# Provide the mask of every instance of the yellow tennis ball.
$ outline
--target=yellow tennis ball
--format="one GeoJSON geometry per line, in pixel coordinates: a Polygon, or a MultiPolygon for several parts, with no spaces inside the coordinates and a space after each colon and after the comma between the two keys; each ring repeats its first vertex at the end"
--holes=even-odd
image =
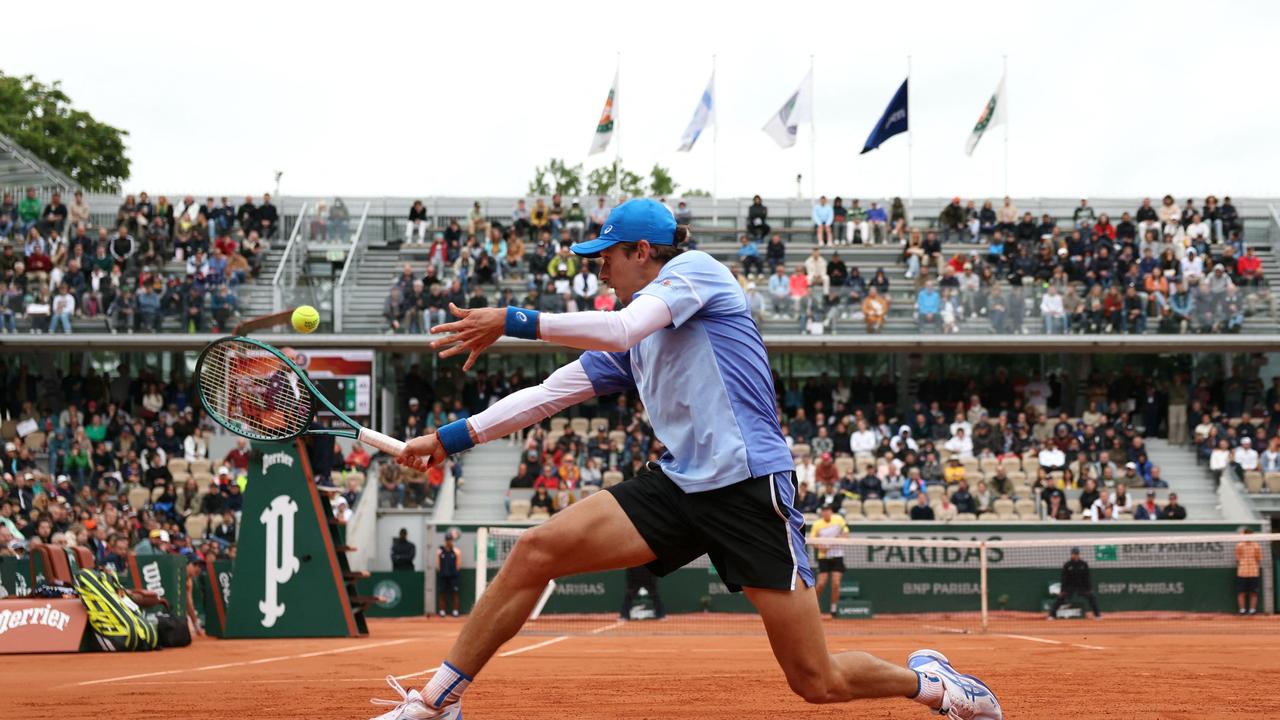
{"type": "Polygon", "coordinates": [[[292,314],[291,320],[293,328],[299,332],[304,333],[310,333],[317,329],[321,320],[318,312],[314,307],[307,305],[296,307],[292,314]]]}

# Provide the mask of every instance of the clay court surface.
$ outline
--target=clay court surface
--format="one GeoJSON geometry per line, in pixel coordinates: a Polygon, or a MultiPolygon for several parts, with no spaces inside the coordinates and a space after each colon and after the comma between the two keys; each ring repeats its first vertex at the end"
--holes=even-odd
{"type": "MultiPolygon", "coordinates": [[[[190,647],[145,654],[13,656],[0,658],[0,697],[5,717],[182,718],[247,720],[261,718],[368,718],[375,713],[368,697],[391,697],[382,676],[398,674],[406,686],[420,686],[461,627],[461,620],[417,619],[371,621],[371,635],[366,639],[226,640],[200,638],[190,647]]],[[[1273,631],[1249,633],[1245,624],[1254,619],[1271,626],[1270,618],[1245,618],[1195,634],[1184,624],[1155,624],[1152,633],[1107,632],[1077,635],[1055,623],[1054,633],[965,635],[934,633],[830,637],[831,650],[863,649],[900,662],[913,650],[929,646],[944,651],[961,670],[979,674],[998,692],[1008,718],[1270,718],[1280,714],[1280,695],[1275,691],[1280,664],[1280,636],[1273,631]]],[[[898,699],[832,706],[807,706],[790,694],[762,636],[644,636],[615,633],[607,623],[597,635],[521,636],[508,643],[467,695],[466,718],[725,718],[928,718],[922,709],[898,699]]]]}

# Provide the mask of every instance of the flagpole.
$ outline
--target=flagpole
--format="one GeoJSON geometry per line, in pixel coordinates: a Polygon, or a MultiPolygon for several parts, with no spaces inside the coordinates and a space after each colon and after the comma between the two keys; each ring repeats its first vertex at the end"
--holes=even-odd
{"type": "Polygon", "coordinates": [[[815,118],[815,85],[813,80],[814,60],[814,55],[810,54],[810,67],[809,80],[810,84],[809,93],[810,136],[811,154],[811,173],[810,177],[811,187],[811,202],[816,203],[816,138],[815,129],[816,125],[815,118]]]}
{"type": "Polygon", "coordinates": [[[621,55],[620,50],[617,54],[617,63],[615,72],[614,103],[613,111],[614,117],[614,135],[613,140],[615,147],[615,156],[614,169],[615,181],[614,185],[615,193],[615,201],[621,198],[621,174],[622,170],[620,164],[620,75],[621,55]]]}
{"type": "Polygon", "coordinates": [[[716,97],[715,81],[716,67],[716,54],[713,53],[712,59],[713,63],[712,86],[712,105],[711,109],[713,128],[713,169],[712,198],[713,226],[718,226],[718,104],[716,97]]]}
{"type": "Polygon", "coordinates": [[[1007,104],[1007,54],[1002,56],[1003,65],[1001,86],[1003,96],[996,101],[1007,106],[1000,108],[1000,112],[1003,114],[1004,138],[1004,196],[1009,196],[1009,153],[1008,149],[1009,135],[1009,118],[1007,104]]]}
{"type": "Polygon", "coordinates": [[[907,179],[908,189],[907,212],[907,223],[909,224],[911,220],[911,211],[913,204],[912,171],[913,162],[912,157],[913,136],[912,129],[913,124],[910,120],[910,98],[911,54],[907,55],[907,67],[908,71],[907,80],[908,133],[908,172],[907,179]]]}

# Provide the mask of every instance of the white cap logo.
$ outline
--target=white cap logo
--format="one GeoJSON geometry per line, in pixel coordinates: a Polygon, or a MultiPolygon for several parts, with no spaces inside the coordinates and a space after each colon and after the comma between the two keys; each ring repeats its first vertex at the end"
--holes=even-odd
{"type": "Polygon", "coordinates": [[[603,229],[602,234],[609,234],[612,230],[612,225],[606,225],[603,229]]]}

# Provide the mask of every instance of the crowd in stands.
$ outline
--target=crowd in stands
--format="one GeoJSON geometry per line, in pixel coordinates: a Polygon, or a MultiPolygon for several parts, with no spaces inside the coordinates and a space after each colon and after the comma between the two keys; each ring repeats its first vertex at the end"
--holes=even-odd
{"type": "MultiPolygon", "coordinates": [[[[32,362],[0,363],[0,378],[6,390],[0,395],[0,443],[0,556],[24,556],[32,544],[85,547],[93,553],[97,565],[121,569],[128,554],[174,553],[194,559],[233,556],[250,459],[247,442],[240,438],[229,452],[214,456],[210,451],[211,424],[199,407],[189,381],[176,373],[167,380],[147,371],[136,377],[33,367],[32,362]]],[[[358,443],[345,458],[333,443],[313,442],[309,449],[313,471],[321,483],[346,478],[346,493],[333,498],[340,521],[358,498],[371,458],[358,443]]]]}
{"type": "Polygon", "coordinates": [[[1194,403],[1189,409],[1190,441],[1195,450],[1198,462],[1206,464],[1218,483],[1224,480],[1243,481],[1250,492],[1280,492],[1280,376],[1273,377],[1270,386],[1263,392],[1258,381],[1248,379],[1236,368],[1234,372],[1211,389],[1216,393],[1215,402],[1194,403]]]}
{"type": "MultiPolygon", "coordinates": [[[[851,519],[893,517],[899,508],[899,519],[976,519],[989,513],[993,519],[1185,519],[1186,512],[1147,453],[1146,438],[1187,432],[1187,415],[1211,408],[1214,417],[1231,380],[1187,387],[1178,375],[1158,385],[1133,375],[1091,377],[1086,390],[1087,410],[1072,417],[1057,378],[1022,377],[1000,369],[991,378],[926,377],[910,407],[897,407],[898,390],[887,376],[874,381],[864,376],[836,379],[824,375],[798,384],[775,378],[780,424],[797,460],[797,508],[811,514],[828,504],[851,519]]],[[[635,397],[623,394],[578,409],[573,418],[558,417],[530,429],[519,439],[523,454],[507,493],[512,520],[551,514],[605,486],[626,480],[666,450],[653,434],[635,397]]],[[[529,382],[521,371],[511,377],[489,374],[467,385],[470,398],[454,414],[435,407],[429,426],[477,409],[529,382]]],[[[1275,460],[1280,464],[1280,444],[1277,440],[1275,460]]]]}
{"type": "MultiPolygon", "coordinates": [[[[894,303],[909,302],[912,320],[920,331],[949,333],[984,330],[1002,334],[1207,333],[1239,333],[1246,317],[1268,301],[1260,256],[1244,242],[1242,221],[1230,198],[1207,197],[1201,207],[1191,200],[1181,207],[1168,195],[1157,208],[1149,199],[1116,220],[1082,200],[1070,219],[1020,212],[1008,197],[999,209],[954,198],[931,228],[909,226],[901,199],[894,199],[888,211],[873,202],[864,210],[858,200],[820,198],[813,211],[814,237],[791,234],[809,253],[802,262],[788,265],[788,240],[769,225],[767,205],[755,196],[736,253],[722,257],[740,279],[756,321],[792,321],[800,332],[823,334],[861,326],[869,333],[883,332],[894,303]],[[839,255],[841,246],[897,244],[898,266],[860,269],[853,254],[839,255]]],[[[591,262],[572,255],[568,246],[597,234],[609,210],[603,197],[587,212],[576,200],[567,205],[557,194],[548,203],[539,197],[529,209],[521,199],[506,224],[485,216],[477,202],[465,221],[451,219],[443,230],[433,230],[421,202],[415,203],[406,227],[406,241],[426,248],[427,264],[419,271],[407,263],[385,301],[384,314],[389,332],[422,332],[445,317],[449,302],[462,307],[514,305],[555,312],[618,308],[618,299],[600,283],[591,262]]],[[[692,222],[693,216],[683,202],[672,211],[681,222],[692,222]]]]}
{"type": "Polygon", "coordinates": [[[153,201],[146,192],[128,196],[114,212],[91,207],[79,190],[68,205],[58,192],[42,202],[32,187],[19,202],[5,192],[0,208],[0,332],[18,332],[18,321],[26,319],[30,332],[72,333],[74,319],[97,319],[104,323],[93,330],[159,332],[166,322],[185,333],[227,330],[238,315],[237,287],[259,274],[270,240],[277,234],[281,216],[267,194],[257,203],[249,196],[237,207],[225,196],[217,203],[212,196],[200,204],[189,194],[176,204],[163,195],[153,201]]]}

